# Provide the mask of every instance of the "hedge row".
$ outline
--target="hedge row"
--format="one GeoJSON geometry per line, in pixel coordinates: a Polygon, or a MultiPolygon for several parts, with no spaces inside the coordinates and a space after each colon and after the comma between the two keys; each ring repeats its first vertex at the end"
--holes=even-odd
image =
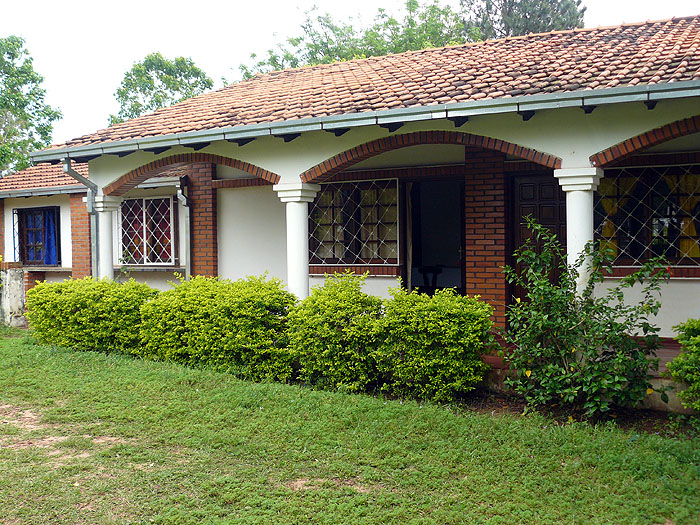
{"type": "Polygon", "coordinates": [[[678,382],[688,385],[687,389],[678,392],[678,396],[685,407],[700,412],[700,319],[691,319],[673,328],[679,332],[678,339],[682,347],[682,352],[667,365],[673,379],[678,382]]]}
{"type": "Polygon", "coordinates": [[[161,293],[132,280],[124,284],[88,279],[39,284],[27,293],[28,318],[40,342],[82,350],[117,351],[152,359],[177,361],[192,366],[210,366],[250,380],[301,381],[319,388],[352,392],[383,392],[402,397],[449,401],[474,389],[489,368],[481,359],[492,343],[491,307],[477,298],[460,296],[450,290],[439,291],[433,296],[397,289],[387,301],[362,292],[363,277],[346,274],[330,277],[301,302],[284,289],[280,280],[253,277],[233,282],[214,278],[195,277],[161,293]]]}
{"type": "Polygon", "coordinates": [[[68,347],[78,350],[95,350],[105,352],[128,352],[140,346],[141,306],[157,295],[157,291],[144,284],[130,280],[122,284],[112,281],[87,278],[54,283],[41,282],[27,292],[27,316],[37,338],[42,343],[68,347]]]}

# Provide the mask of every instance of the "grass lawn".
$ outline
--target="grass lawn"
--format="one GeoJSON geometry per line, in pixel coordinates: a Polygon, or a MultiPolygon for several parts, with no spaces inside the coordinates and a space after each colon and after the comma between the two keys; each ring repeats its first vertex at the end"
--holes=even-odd
{"type": "Polygon", "coordinates": [[[431,405],[313,391],[293,386],[245,383],[223,374],[117,356],[54,350],[34,344],[28,337],[0,339],[0,523],[344,523],[700,523],[700,441],[622,431],[612,425],[558,424],[541,416],[489,415],[431,405]]]}

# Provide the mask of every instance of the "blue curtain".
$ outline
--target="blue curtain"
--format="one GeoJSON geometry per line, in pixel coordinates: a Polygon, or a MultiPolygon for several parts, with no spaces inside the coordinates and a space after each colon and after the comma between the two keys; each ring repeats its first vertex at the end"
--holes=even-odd
{"type": "Polygon", "coordinates": [[[55,217],[55,213],[54,210],[48,210],[44,212],[45,231],[44,247],[45,251],[44,256],[44,264],[50,265],[54,265],[58,263],[57,245],[55,217]]]}

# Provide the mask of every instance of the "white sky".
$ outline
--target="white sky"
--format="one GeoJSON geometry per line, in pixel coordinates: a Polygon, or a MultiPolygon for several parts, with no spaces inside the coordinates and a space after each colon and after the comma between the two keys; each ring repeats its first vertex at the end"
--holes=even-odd
{"type": "MultiPolygon", "coordinates": [[[[90,0],[0,0],[0,38],[13,34],[24,37],[36,71],[44,76],[48,103],[61,109],[65,117],[54,125],[54,142],[61,142],[106,127],[109,114],[119,111],[113,96],[125,72],[149,53],[159,51],[168,58],[179,56],[190,57],[221,87],[221,76],[234,80],[240,77],[237,68],[240,63],[249,63],[250,52],[261,53],[286,37],[298,35],[305,11],[317,4],[322,12],[330,12],[337,20],[351,17],[364,22],[371,21],[378,8],[383,7],[391,13],[397,13],[406,0],[354,0],[349,2],[333,0],[298,0],[290,1],[268,0],[198,0],[120,0],[109,2],[90,0]]],[[[696,0],[583,0],[587,8],[585,26],[590,27],[700,14],[700,3],[696,0]]],[[[455,6],[459,0],[442,0],[455,6]]]]}

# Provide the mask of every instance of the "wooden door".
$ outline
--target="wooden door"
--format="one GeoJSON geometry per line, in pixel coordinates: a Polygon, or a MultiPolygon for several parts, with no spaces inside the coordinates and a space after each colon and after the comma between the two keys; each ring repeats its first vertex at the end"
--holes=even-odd
{"type": "MultiPolygon", "coordinates": [[[[565,194],[561,189],[559,184],[552,174],[545,175],[517,176],[513,178],[513,199],[514,208],[512,229],[513,239],[511,253],[518,247],[530,236],[530,232],[524,224],[524,217],[531,216],[539,223],[548,228],[557,235],[564,248],[566,248],[566,217],[565,194]]],[[[511,295],[515,297],[524,298],[523,290],[513,288],[511,295]]]]}

